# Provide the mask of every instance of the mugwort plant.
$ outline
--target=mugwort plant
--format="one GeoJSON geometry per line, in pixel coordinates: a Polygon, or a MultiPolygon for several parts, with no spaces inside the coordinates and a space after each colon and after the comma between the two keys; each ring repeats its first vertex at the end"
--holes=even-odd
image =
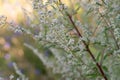
{"type": "Polygon", "coordinates": [[[15,32],[19,32],[30,36],[37,42],[39,47],[44,46],[45,48],[49,48],[53,55],[53,57],[51,58],[42,54],[40,49],[35,47],[30,44],[26,43],[24,43],[25,46],[32,50],[33,50],[34,54],[37,55],[48,69],[52,69],[53,74],[59,74],[58,79],[63,80],[120,80],[120,48],[120,23],[119,25],[120,19],[120,4],[119,0],[75,0],[73,3],[72,0],[68,0],[68,2],[71,6],[65,4],[64,0],[33,0],[32,3],[33,9],[33,13],[29,13],[24,8],[24,12],[26,17],[28,27],[22,27],[18,25],[17,26],[11,25],[9,28],[15,32]],[[29,15],[33,15],[32,19],[29,15]]]}

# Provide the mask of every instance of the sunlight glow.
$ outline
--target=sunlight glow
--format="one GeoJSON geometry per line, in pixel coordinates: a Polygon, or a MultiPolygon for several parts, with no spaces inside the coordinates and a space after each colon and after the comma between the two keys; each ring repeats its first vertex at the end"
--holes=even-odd
{"type": "Polygon", "coordinates": [[[22,8],[25,8],[27,11],[32,12],[32,9],[30,5],[30,2],[26,0],[3,0],[5,1],[0,1],[0,15],[1,15],[5,14],[3,15],[7,16],[7,20],[10,21],[12,20],[18,22],[18,21],[22,21],[24,17],[23,13],[22,8]]]}

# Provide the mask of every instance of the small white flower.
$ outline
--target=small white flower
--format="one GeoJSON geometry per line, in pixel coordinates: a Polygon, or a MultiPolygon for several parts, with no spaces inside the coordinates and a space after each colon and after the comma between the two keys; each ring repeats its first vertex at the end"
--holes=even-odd
{"type": "Polygon", "coordinates": [[[67,46],[75,44],[74,43],[74,39],[70,39],[67,45],[67,46]]]}
{"type": "Polygon", "coordinates": [[[9,76],[10,80],[12,80],[14,77],[14,75],[11,75],[9,76]]]}

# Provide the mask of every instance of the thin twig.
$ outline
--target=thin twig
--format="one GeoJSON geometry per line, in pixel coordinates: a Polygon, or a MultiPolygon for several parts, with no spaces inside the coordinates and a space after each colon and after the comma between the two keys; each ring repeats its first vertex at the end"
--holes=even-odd
{"type": "MultiPolygon", "coordinates": [[[[117,49],[120,49],[120,48],[116,39],[114,34],[112,30],[111,29],[109,30],[113,38],[116,45],[117,49]]],[[[102,14],[102,13],[99,12],[100,15],[103,19],[108,27],[110,27],[110,23],[107,22],[107,21],[102,14]]]]}

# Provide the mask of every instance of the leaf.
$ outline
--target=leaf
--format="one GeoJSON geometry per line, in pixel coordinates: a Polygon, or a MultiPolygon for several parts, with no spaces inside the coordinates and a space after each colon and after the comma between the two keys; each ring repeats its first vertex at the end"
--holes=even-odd
{"type": "Polygon", "coordinates": [[[100,25],[102,21],[103,20],[98,20],[97,23],[97,25],[100,25]]]}
{"type": "Polygon", "coordinates": [[[85,75],[87,76],[94,79],[99,76],[97,75],[99,74],[91,73],[93,74],[89,74],[85,75]]]}
{"type": "Polygon", "coordinates": [[[79,4],[76,4],[75,7],[75,12],[77,13],[80,9],[81,8],[79,4]]]}
{"type": "Polygon", "coordinates": [[[99,51],[98,54],[96,58],[97,63],[100,59],[101,53],[99,51]]]}
{"type": "Polygon", "coordinates": [[[110,78],[110,76],[108,68],[106,66],[102,66],[104,72],[107,78],[110,78]]]}
{"type": "Polygon", "coordinates": [[[103,0],[102,1],[106,6],[106,2],[103,0]]]}
{"type": "Polygon", "coordinates": [[[106,66],[102,66],[102,67],[104,71],[104,72],[108,72],[108,68],[106,66]]]}
{"type": "Polygon", "coordinates": [[[44,47],[47,48],[55,47],[55,45],[53,44],[49,44],[44,47]]]}
{"type": "Polygon", "coordinates": [[[75,53],[81,50],[79,49],[74,49],[73,52],[75,53]]]}
{"type": "Polygon", "coordinates": [[[110,54],[114,52],[112,51],[108,52],[110,53],[105,53],[103,60],[104,58],[104,60],[110,55],[112,55],[110,54]]]}
{"type": "Polygon", "coordinates": [[[101,6],[103,5],[97,2],[96,3],[97,5],[101,6]]]}
{"type": "Polygon", "coordinates": [[[55,8],[52,4],[51,7],[55,10],[56,10],[56,6],[55,8]]]}
{"type": "Polygon", "coordinates": [[[45,66],[42,61],[38,58],[39,57],[35,55],[34,56],[33,51],[29,50],[26,46],[24,49],[25,54],[24,55],[25,59],[31,63],[34,67],[40,70],[41,70],[42,75],[43,74],[46,74],[46,71],[45,66]]]}
{"type": "Polygon", "coordinates": [[[89,8],[88,12],[87,10],[86,16],[94,10],[91,8],[89,8]]]}

